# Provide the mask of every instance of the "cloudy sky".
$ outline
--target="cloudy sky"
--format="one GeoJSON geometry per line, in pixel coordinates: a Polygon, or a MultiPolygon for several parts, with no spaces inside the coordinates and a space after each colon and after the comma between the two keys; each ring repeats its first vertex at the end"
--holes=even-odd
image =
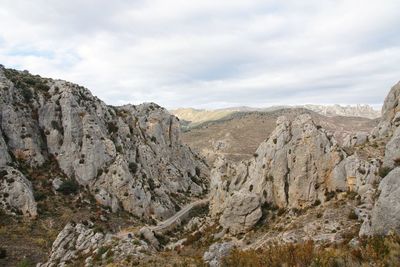
{"type": "Polygon", "coordinates": [[[48,77],[65,79],[85,86],[108,104],[140,103],[152,101],[168,108],[184,107],[213,108],[244,105],[258,107],[281,104],[365,104],[371,104],[378,108],[391,86],[400,80],[400,0],[304,0],[271,1],[265,0],[142,0],[131,1],[115,0],[33,0],[0,0],[0,63],[8,67],[28,70],[32,73],[48,77]]]}

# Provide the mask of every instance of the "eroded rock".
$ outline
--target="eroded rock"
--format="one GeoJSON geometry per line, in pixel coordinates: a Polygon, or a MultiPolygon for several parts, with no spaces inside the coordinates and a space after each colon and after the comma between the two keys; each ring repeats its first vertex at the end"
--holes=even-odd
{"type": "Polygon", "coordinates": [[[25,216],[33,218],[37,216],[37,206],[34,198],[32,186],[31,182],[19,171],[11,167],[6,167],[4,168],[0,168],[0,204],[3,209],[7,212],[13,214],[21,214],[25,216]]]}

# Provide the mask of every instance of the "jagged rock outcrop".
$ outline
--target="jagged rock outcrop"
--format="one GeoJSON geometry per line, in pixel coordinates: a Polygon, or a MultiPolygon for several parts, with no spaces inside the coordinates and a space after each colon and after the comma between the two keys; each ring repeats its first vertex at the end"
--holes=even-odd
{"type": "Polygon", "coordinates": [[[226,229],[233,229],[232,233],[245,232],[255,225],[262,214],[260,207],[265,204],[282,208],[293,208],[302,209],[327,200],[329,193],[351,191],[359,193],[361,202],[359,209],[362,216],[367,217],[373,205],[376,186],[380,182],[379,172],[380,164],[379,160],[363,160],[355,155],[349,157],[339,146],[332,136],[319,126],[315,125],[310,116],[305,114],[291,121],[284,117],[280,117],[277,121],[277,127],[268,140],[261,144],[254,155],[254,159],[236,164],[229,163],[221,158],[217,160],[211,174],[211,191],[210,210],[213,217],[221,215],[220,224],[226,229]],[[250,219],[237,220],[239,218],[247,218],[248,214],[250,219]]]}
{"type": "Polygon", "coordinates": [[[373,196],[375,192],[375,185],[379,184],[381,178],[378,174],[380,166],[380,162],[378,160],[374,160],[368,161],[361,159],[355,155],[353,155],[346,158],[342,161],[334,168],[333,173],[333,177],[331,180],[332,187],[338,189],[342,191],[351,191],[356,192],[362,197],[362,201],[369,204],[373,204],[373,196]]]}
{"type": "Polygon", "coordinates": [[[399,127],[400,123],[400,82],[393,86],[386,98],[382,110],[382,118],[378,126],[373,130],[372,135],[373,138],[382,139],[388,139],[385,151],[384,164],[387,168],[392,168],[400,164],[400,131],[399,127]]]}
{"type": "Polygon", "coordinates": [[[13,214],[21,214],[28,217],[33,217],[33,218],[37,216],[37,206],[34,197],[31,182],[19,171],[11,167],[0,168],[0,207],[7,212],[13,214]]]}
{"type": "Polygon", "coordinates": [[[343,140],[343,147],[351,147],[363,145],[369,141],[369,134],[364,132],[358,132],[354,134],[347,134],[343,140]]]}
{"type": "Polygon", "coordinates": [[[380,193],[371,214],[371,220],[367,227],[362,228],[360,235],[380,235],[387,234],[391,231],[396,231],[399,235],[400,231],[400,168],[396,168],[387,175],[382,181],[379,186],[380,193]]]}
{"type": "Polygon", "coordinates": [[[216,267],[221,266],[221,260],[225,257],[229,255],[229,254],[235,246],[233,242],[226,242],[222,243],[216,243],[210,246],[208,251],[204,253],[203,258],[206,263],[211,267],[216,267]]]}
{"type": "Polygon", "coordinates": [[[189,148],[181,144],[178,119],[156,104],[148,103],[137,106],[129,105],[118,107],[108,106],[82,87],[68,82],[43,78],[0,67],[0,142],[1,152],[0,167],[10,161],[8,150],[18,162],[31,167],[41,166],[54,157],[61,169],[69,178],[73,178],[88,189],[101,204],[111,207],[114,211],[122,208],[136,215],[146,218],[154,217],[160,219],[173,215],[183,199],[192,196],[200,196],[206,191],[207,167],[189,148]]]}
{"type": "Polygon", "coordinates": [[[280,117],[277,122],[277,127],[268,140],[260,145],[252,160],[243,162],[236,166],[218,160],[216,168],[212,172],[211,179],[212,197],[211,204],[213,215],[225,209],[225,204],[230,200],[223,200],[232,192],[241,190],[257,194],[260,198],[262,203],[268,203],[279,207],[302,208],[312,205],[317,200],[324,201],[324,192],[338,189],[332,179],[332,171],[346,155],[338,146],[334,139],[322,129],[314,124],[309,115],[301,115],[291,122],[284,117],[280,117]]]}
{"type": "Polygon", "coordinates": [[[82,224],[68,223],[64,228],[58,235],[56,239],[53,243],[48,262],[39,266],[45,267],[60,266],[65,266],[67,262],[70,262],[77,259],[81,253],[83,254],[87,254],[102,246],[105,243],[106,239],[105,235],[102,233],[97,233],[92,229],[90,229],[82,224]]]}
{"type": "Polygon", "coordinates": [[[391,229],[400,233],[400,200],[400,170],[398,167],[400,163],[400,81],[391,90],[385,100],[382,110],[382,119],[377,128],[373,131],[372,135],[377,138],[389,140],[386,145],[383,163],[384,170],[389,170],[393,169],[381,182],[379,186],[379,197],[374,206],[371,212],[371,220],[365,220],[359,235],[383,234],[387,234],[391,229]]]}
{"type": "Polygon", "coordinates": [[[93,265],[104,266],[100,263],[107,258],[115,262],[120,261],[127,257],[136,258],[143,258],[145,254],[155,252],[154,248],[150,246],[145,242],[131,235],[127,236],[123,238],[117,237],[111,234],[106,234],[95,231],[93,225],[91,227],[80,223],[68,223],[59,234],[54,242],[47,262],[38,265],[38,267],[71,266],[69,265],[75,263],[78,261],[84,259],[85,266],[95,266],[93,265]]]}

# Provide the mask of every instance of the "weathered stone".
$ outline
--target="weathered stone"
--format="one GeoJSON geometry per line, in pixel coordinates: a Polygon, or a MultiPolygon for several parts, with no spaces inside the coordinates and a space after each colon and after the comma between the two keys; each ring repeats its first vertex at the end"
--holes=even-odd
{"type": "Polygon", "coordinates": [[[47,161],[55,159],[61,169],[70,179],[74,178],[80,184],[88,188],[100,203],[111,208],[115,211],[122,208],[140,217],[162,219],[174,214],[178,203],[184,204],[179,200],[200,196],[207,190],[208,168],[188,147],[183,145],[180,140],[180,124],[176,117],[172,116],[164,109],[153,103],[148,103],[136,106],[130,105],[119,107],[108,106],[82,87],[65,81],[39,78],[28,73],[10,70],[0,67],[0,86],[9,88],[0,92],[0,167],[11,161],[11,156],[32,168],[43,165],[47,161]],[[47,86],[46,90],[27,85],[23,86],[10,80],[38,79],[47,86]]]}
{"type": "Polygon", "coordinates": [[[327,134],[324,130],[314,124],[309,115],[301,115],[292,122],[284,117],[278,118],[276,128],[267,141],[261,144],[257,150],[254,159],[237,164],[230,164],[221,159],[217,160],[215,167],[211,172],[211,212],[214,216],[219,214],[226,208],[225,204],[230,194],[236,191],[245,191],[257,194],[261,200],[261,204],[266,202],[279,207],[302,208],[313,205],[317,200],[324,201],[324,195],[326,191],[333,191],[337,189],[332,171],[343,159],[345,155],[334,139],[327,134]]]}
{"type": "Polygon", "coordinates": [[[379,186],[380,194],[378,199],[372,211],[371,222],[370,228],[365,230],[361,233],[366,235],[371,234],[388,234],[392,230],[400,234],[400,168],[396,168],[387,175],[382,181],[379,186]]]}
{"type": "Polygon", "coordinates": [[[226,242],[222,243],[216,243],[210,246],[207,252],[204,253],[203,260],[207,263],[208,263],[210,267],[217,267],[221,266],[221,261],[224,257],[228,256],[231,251],[235,246],[234,243],[230,242],[226,242]]]}
{"type": "Polygon", "coordinates": [[[235,192],[232,196],[227,199],[227,203],[220,219],[220,224],[232,234],[237,234],[245,232],[252,228],[258,221],[261,217],[262,213],[260,205],[260,198],[257,194],[244,192],[238,191],[240,192],[235,192]]]}
{"type": "Polygon", "coordinates": [[[57,177],[53,179],[52,184],[53,189],[56,191],[59,189],[60,189],[61,185],[63,184],[63,180],[61,178],[57,177]]]}
{"type": "Polygon", "coordinates": [[[5,211],[13,214],[20,213],[24,215],[24,216],[33,217],[33,218],[37,216],[37,206],[34,198],[32,186],[31,182],[19,171],[11,167],[6,167],[4,168],[0,168],[0,205],[5,211]]]}

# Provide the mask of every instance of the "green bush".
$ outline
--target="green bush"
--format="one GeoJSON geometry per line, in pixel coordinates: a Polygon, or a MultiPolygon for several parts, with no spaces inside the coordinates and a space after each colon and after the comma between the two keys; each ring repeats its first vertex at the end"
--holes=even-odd
{"type": "Polygon", "coordinates": [[[137,171],[138,167],[137,163],[133,162],[130,162],[129,165],[129,169],[132,174],[135,174],[137,171]]]}
{"type": "Polygon", "coordinates": [[[107,125],[108,130],[109,134],[110,134],[118,132],[118,127],[116,123],[114,122],[108,122],[107,125]]]}
{"type": "Polygon", "coordinates": [[[78,192],[79,188],[79,184],[74,180],[67,180],[63,182],[60,187],[57,191],[61,192],[62,194],[67,195],[75,194],[78,192]]]}
{"type": "Polygon", "coordinates": [[[28,267],[33,266],[33,265],[30,260],[25,258],[26,259],[21,260],[19,263],[18,262],[16,266],[19,267],[28,267]]]}

